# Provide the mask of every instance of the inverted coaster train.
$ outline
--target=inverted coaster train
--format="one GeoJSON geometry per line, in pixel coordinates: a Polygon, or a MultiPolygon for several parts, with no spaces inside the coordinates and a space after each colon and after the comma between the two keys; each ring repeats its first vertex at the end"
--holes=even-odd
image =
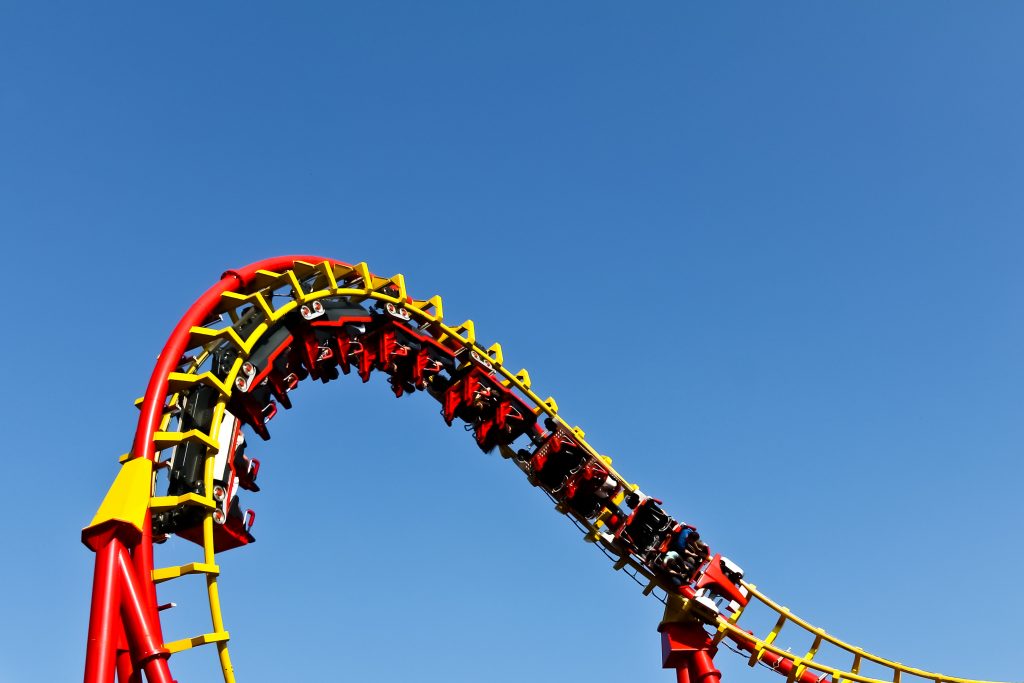
{"type": "Polygon", "coordinates": [[[241,508],[239,491],[257,492],[258,460],[247,456],[243,426],[264,439],[279,405],[290,409],[289,393],[305,378],[327,382],[354,371],[365,383],[373,371],[385,372],[396,397],[424,391],[440,402],[445,423],[462,420],[483,451],[497,450],[545,493],[620,570],[630,575],[666,604],[661,631],[663,667],[675,669],[678,683],[714,683],[722,677],[712,659],[723,644],[786,677],[788,683],[902,683],[912,677],[939,683],[985,683],[913,668],[863,651],[804,621],[748,583],[738,565],[711,551],[696,529],[667,515],[661,504],[624,478],[585,438],[583,430],[564,421],[553,398],[543,399],[532,391],[529,372],[508,370],[499,344],[479,345],[472,320],[451,327],[444,321],[441,297],[418,300],[408,295],[403,276],[377,277],[362,263],[355,265],[311,256],[285,256],[230,271],[197,300],[178,323],[162,351],[139,407],[141,412],[131,451],[121,457],[121,469],[81,540],[96,553],[84,683],[134,683],[172,683],[170,656],[205,644],[215,645],[225,683],[235,682],[219,598],[217,553],[251,543],[255,513],[241,508]],[[165,642],[156,585],[192,574],[204,575],[213,630],[194,637],[165,642]],[[154,567],[154,547],[175,533],[202,548],[201,560],[180,566],[154,567]],[[774,613],[775,625],[761,636],[738,625],[745,611],[756,602],[774,613]],[[806,653],[797,654],[774,644],[784,626],[790,625],[809,634],[812,644],[806,653]],[[824,662],[816,657],[824,644],[843,661],[824,662]],[[885,678],[860,674],[866,661],[885,678]]]}

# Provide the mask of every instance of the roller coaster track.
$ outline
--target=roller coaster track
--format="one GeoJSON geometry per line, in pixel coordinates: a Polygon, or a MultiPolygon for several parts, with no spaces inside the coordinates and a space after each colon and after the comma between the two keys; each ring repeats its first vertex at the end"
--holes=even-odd
{"type": "Polygon", "coordinates": [[[611,562],[614,569],[630,575],[666,605],[662,631],[663,666],[676,669],[678,682],[721,678],[711,659],[721,644],[746,655],[751,666],[761,664],[786,677],[788,683],[901,683],[913,677],[939,683],[985,683],[915,668],[868,653],[803,620],[744,580],[738,566],[710,551],[693,528],[677,522],[611,466],[611,461],[585,440],[585,431],[563,420],[555,399],[534,393],[527,370],[510,371],[499,344],[481,345],[471,320],[452,326],[445,322],[441,297],[418,300],[409,296],[402,274],[387,278],[372,274],[364,262],[354,265],[312,256],[277,257],[229,272],[197,300],[175,327],[159,358],[139,407],[140,416],[131,451],[121,457],[121,468],[90,525],[82,531],[83,542],[97,553],[84,677],[86,683],[134,682],[171,683],[170,655],[214,644],[225,683],[235,682],[219,595],[218,552],[250,541],[251,515],[240,514],[233,495],[239,486],[252,490],[258,464],[245,457],[238,428],[243,423],[267,439],[266,424],[280,403],[289,408],[288,392],[306,375],[325,382],[353,369],[365,380],[373,369],[387,373],[397,396],[424,390],[442,403],[445,421],[464,420],[483,450],[496,449],[555,501],[556,505],[611,562]],[[195,573],[204,577],[212,628],[194,637],[164,642],[155,585],[195,573]],[[202,552],[197,561],[180,566],[154,567],[154,545],[173,532],[196,542],[202,552]],[[741,619],[755,604],[775,621],[769,632],[759,635],[740,626],[741,619]],[[813,642],[804,655],[782,648],[779,639],[785,626],[813,642]],[[170,480],[165,495],[155,495],[165,472],[170,480]],[[881,678],[860,674],[866,661],[881,678]],[[824,645],[832,657],[827,663],[818,657],[824,645]],[[197,474],[188,479],[189,462],[197,474]]]}

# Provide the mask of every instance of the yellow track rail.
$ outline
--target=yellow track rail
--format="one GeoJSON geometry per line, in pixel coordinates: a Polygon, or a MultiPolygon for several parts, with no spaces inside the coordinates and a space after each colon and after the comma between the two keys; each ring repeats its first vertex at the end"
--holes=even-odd
{"type": "Polygon", "coordinates": [[[877,656],[832,635],[792,613],[789,609],[770,599],[752,584],[741,582],[749,596],[779,616],[770,633],[763,637],[757,637],[735,625],[744,610],[740,609],[729,619],[719,618],[716,640],[720,641],[726,637],[749,644],[754,651],[748,662],[752,667],[760,660],[764,652],[771,652],[791,661],[797,666],[789,677],[790,681],[797,680],[805,670],[813,670],[835,683],[901,683],[904,675],[939,683],[991,683],[983,681],[949,676],[909,666],[877,656]],[[780,648],[773,643],[785,625],[791,623],[813,636],[813,642],[807,653],[801,656],[780,648]],[[839,667],[818,662],[813,659],[823,643],[828,643],[851,656],[850,667],[839,667]],[[859,673],[861,666],[866,660],[890,671],[889,678],[872,678],[859,673]]]}
{"type": "MultiPolygon", "coordinates": [[[[301,305],[326,297],[347,296],[355,302],[374,300],[404,307],[433,337],[466,348],[488,361],[507,386],[513,388],[533,406],[537,416],[546,415],[573,432],[584,450],[605,463],[613,477],[628,491],[637,488],[610,466],[611,459],[602,455],[584,439],[584,431],[563,421],[554,397],[543,398],[532,390],[530,374],[524,369],[512,372],[505,365],[501,346],[496,343],[486,348],[479,345],[472,320],[452,326],[445,322],[441,297],[418,300],[408,298],[403,275],[384,278],[373,275],[365,263],[350,265],[296,261],[291,269],[280,272],[258,271],[248,292],[224,292],[216,313],[227,314],[233,323],[239,321],[242,307],[251,306],[266,317],[245,339],[230,327],[193,327],[190,331],[189,351],[197,351],[194,359],[169,377],[169,391],[160,430],[155,437],[157,451],[189,439],[207,445],[204,491],[212,491],[214,463],[221,420],[241,365],[262,337],[287,315],[301,305]],[[197,383],[206,383],[220,393],[210,433],[173,431],[171,424],[181,391],[197,383]],[[226,341],[241,352],[224,382],[209,373],[198,372],[213,349],[226,341]],[[275,307],[273,292],[287,288],[287,302],[275,307]],[[313,285],[305,292],[303,283],[313,285]]],[[[846,643],[809,624],[765,596],[751,584],[743,584],[750,597],[779,615],[775,628],[763,638],[755,636],[737,626],[744,608],[718,620],[716,639],[730,638],[755,650],[749,662],[753,667],[767,651],[792,661],[797,666],[789,678],[791,683],[807,670],[814,670],[833,683],[900,683],[903,674],[940,683],[988,683],[929,672],[878,657],[846,643]],[[814,645],[802,657],[773,644],[784,624],[791,623],[814,636],[814,645]],[[851,655],[852,665],[844,667],[823,664],[814,658],[824,641],[851,655]],[[870,661],[893,672],[889,679],[869,678],[858,673],[862,661],[870,661]]],[[[229,634],[225,628],[218,592],[219,569],[214,558],[213,519],[214,500],[194,494],[172,498],[151,496],[150,509],[164,509],[182,504],[204,507],[202,559],[182,566],[154,569],[152,579],[159,583],[192,574],[203,574],[213,631],[165,644],[172,654],[204,644],[216,644],[225,683],[234,683],[235,679],[228,650],[229,634]]],[[[622,555],[599,535],[603,520],[590,521],[560,507],[585,530],[585,540],[598,543],[617,556],[613,569],[631,568],[634,577],[646,582],[644,594],[660,589],[669,592],[649,570],[629,555],[622,555]]],[[[506,447],[501,454],[525,470],[506,447]]]]}

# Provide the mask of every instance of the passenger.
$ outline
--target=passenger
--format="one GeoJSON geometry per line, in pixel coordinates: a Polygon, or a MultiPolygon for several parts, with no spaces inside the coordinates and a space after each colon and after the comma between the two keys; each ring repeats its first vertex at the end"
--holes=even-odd
{"type": "Polygon", "coordinates": [[[617,491],[618,487],[618,483],[610,474],[606,474],[606,480],[596,489],[594,494],[598,499],[603,500],[607,499],[617,491]]]}
{"type": "Polygon", "coordinates": [[[478,418],[491,408],[496,402],[495,392],[490,387],[480,384],[479,388],[473,393],[473,397],[469,406],[475,413],[474,417],[478,418]]]}
{"type": "Polygon", "coordinates": [[[670,574],[670,578],[677,587],[682,585],[685,581],[683,577],[688,573],[685,570],[683,557],[677,551],[668,551],[658,558],[657,563],[670,574]]]}
{"type": "Polygon", "coordinates": [[[694,529],[685,525],[681,531],[673,540],[670,547],[679,552],[686,552],[688,545],[692,542],[696,542],[700,537],[698,532],[694,529]]]}

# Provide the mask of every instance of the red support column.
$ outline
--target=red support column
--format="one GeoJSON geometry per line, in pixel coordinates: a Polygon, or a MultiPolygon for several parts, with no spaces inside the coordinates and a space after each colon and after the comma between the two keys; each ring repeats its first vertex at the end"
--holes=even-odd
{"type": "Polygon", "coordinates": [[[144,670],[149,683],[174,683],[167,662],[170,653],[163,646],[155,604],[148,601],[144,583],[137,577],[127,551],[122,548],[117,556],[119,577],[121,581],[121,615],[135,665],[144,670]]]}
{"type": "MultiPolygon", "coordinates": [[[[122,538],[128,531],[119,525],[113,524],[97,528],[88,538],[88,545],[96,550],[96,558],[84,683],[113,683],[116,674],[122,683],[141,683],[141,671],[145,671],[149,683],[173,683],[167,663],[168,651],[164,648],[155,599],[155,588],[150,581],[139,580],[141,568],[136,566],[122,538]]],[[[152,566],[152,553],[141,549],[149,544],[132,543],[136,547],[139,564],[152,566]]],[[[149,524],[144,530],[149,533],[149,524]]]]}
{"type": "Polygon", "coordinates": [[[158,612],[155,608],[158,604],[155,585],[151,579],[151,573],[154,567],[152,535],[152,517],[147,514],[143,523],[141,540],[130,548],[132,564],[135,576],[140,578],[144,589],[145,602],[154,608],[152,612],[155,616],[155,636],[159,642],[163,643],[163,635],[158,612]]]}
{"type": "Polygon", "coordinates": [[[691,656],[690,669],[692,683],[719,683],[721,679],[721,673],[714,665],[712,657],[708,650],[702,649],[693,652],[691,656]]]}
{"type": "Polygon", "coordinates": [[[663,668],[675,668],[677,677],[677,683],[720,683],[722,673],[714,666],[713,657],[717,649],[711,637],[705,631],[703,626],[696,622],[665,622],[658,627],[662,637],[663,668]]]}
{"type": "Polygon", "coordinates": [[[119,630],[116,660],[117,675],[118,683],[142,683],[141,675],[141,671],[136,668],[132,660],[127,638],[124,629],[123,622],[119,622],[119,630]]]}
{"type": "Polygon", "coordinates": [[[116,530],[107,530],[96,539],[96,555],[84,679],[84,683],[109,683],[113,682],[120,624],[119,610],[120,596],[118,574],[118,554],[124,547],[116,536],[116,530]]]}

